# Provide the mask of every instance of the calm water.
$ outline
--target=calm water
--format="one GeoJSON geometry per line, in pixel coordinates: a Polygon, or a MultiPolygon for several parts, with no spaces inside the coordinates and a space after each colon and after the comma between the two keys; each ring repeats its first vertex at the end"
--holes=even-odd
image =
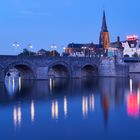
{"type": "Polygon", "coordinates": [[[48,140],[85,140],[110,139],[114,140],[123,139],[131,140],[132,139],[139,140],[140,138],[140,74],[135,76],[131,76],[131,78],[106,78],[75,80],[60,79],[45,81],[23,81],[19,79],[6,79],[5,84],[0,83],[0,138],[4,139],[23,140],[30,139],[37,140],[35,139],[48,140]]]}

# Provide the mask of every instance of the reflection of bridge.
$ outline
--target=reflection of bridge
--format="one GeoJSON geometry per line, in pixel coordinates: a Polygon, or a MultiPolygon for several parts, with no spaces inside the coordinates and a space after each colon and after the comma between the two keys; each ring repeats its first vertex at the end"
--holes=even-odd
{"type": "Polygon", "coordinates": [[[107,62],[103,63],[104,59],[102,57],[102,59],[98,57],[88,57],[84,58],[74,57],[53,57],[33,56],[28,56],[24,57],[20,56],[0,56],[0,80],[3,81],[5,76],[9,70],[10,69],[15,68],[19,71],[22,78],[23,79],[47,79],[50,77],[67,77],[78,78],[90,76],[117,76],[117,75],[121,76],[125,76],[127,75],[126,68],[125,66],[121,65],[118,67],[114,61],[107,60],[107,62]]]}
{"type": "MultiPolygon", "coordinates": [[[[125,78],[99,78],[89,79],[83,78],[85,79],[76,79],[72,80],[62,79],[58,79],[46,81],[45,80],[39,81],[33,81],[23,80],[19,79],[20,82],[16,84],[6,81],[7,86],[4,89],[4,84],[0,85],[1,92],[0,97],[0,101],[1,105],[8,105],[14,103],[12,110],[14,125],[19,127],[22,122],[26,116],[30,115],[31,122],[35,122],[40,115],[40,111],[45,104],[44,110],[46,111],[45,114],[47,113],[53,119],[65,118],[70,117],[75,114],[75,112],[80,114],[85,118],[89,116],[94,110],[99,109],[98,105],[101,106],[104,116],[103,115],[105,124],[107,124],[109,117],[110,108],[119,106],[123,106],[124,101],[127,99],[127,111],[130,111],[129,115],[133,115],[132,109],[136,109],[137,105],[139,108],[139,102],[137,102],[139,98],[138,94],[131,97],[134,94],[129,95],[129,89],[132,89],[129,86],[129,79],[125,78]],[[40,105],[40,100],[43,104],[43,106],[38,106],[38,102],[40,105]],[[24,103],[26,104],[27,110],[24,107],[24,103]],[[72,100],[76,101],[75,103],[70,101],[72,100]],[[127,97],[129,98],[124,98],[127,97]]],[[[134,89],[133,87],[134,92],[138,90],[138,85],[139,79],[137,82],[136,78],[133,82],[134,89]]],[[[138,109],[136,113],[139,114],[139,110],[138,109]]]]}

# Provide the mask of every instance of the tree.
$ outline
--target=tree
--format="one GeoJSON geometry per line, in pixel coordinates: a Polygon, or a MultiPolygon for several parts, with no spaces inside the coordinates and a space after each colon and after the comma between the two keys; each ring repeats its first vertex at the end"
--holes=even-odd
{"type": "Polygon", "coordinates": [[[67,53],[64,52],[63,51],[62,56],[67,57],[71,54],[67,53]]]}
{"type": "Polygon", "coordinates": [[[136,57],[137,59],[138,55],[136,52],[133,54],[133,57],[136,57]]]}
{"type": "Polygon", "coordinates": [[[129,55],[127,54],[125,54],[124,57],[129,57],[129,55]]]}
{"type": "Polygon", "coordinates": [[[50,52],[50,56],[60,56],[60,54],[55,50],[54,50],[50,52]]]}
{"type": "Polygon", "coordinates": [[[24,48],[22,53],[19,54],[19,56],[31,56],[35,55],[35,52],[29,51],[28,49],[24,48]]]}

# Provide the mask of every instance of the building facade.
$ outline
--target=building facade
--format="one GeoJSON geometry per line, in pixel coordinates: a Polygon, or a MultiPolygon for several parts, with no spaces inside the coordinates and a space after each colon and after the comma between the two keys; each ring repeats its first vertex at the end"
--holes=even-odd
{"type": "Polygon", "coordinates": [[[127,36],[127,39],[123,44],[124,49],[123,54],[125,57],[140,57],[140,41],[138,40],[138,36],[134,35],[129,35],[131,36],[127,36]]]}
{"type": "Polygon", "coordinates": [[[76,56],[80,57],[91,56],[95,55],[97,48],[97,44],[92,43],[86,44],[71,43],[69,45],[68,43],[67,49],[66,47],[65,52],[71,56],[76,56]]]}
{"type": "Polygon", "coordinates": [[[104,55],[106,56],[108,51],[110,48],[110,40],[109,33],[107,27],[106,18],[105,11],[103,11],[102,27],[101,30],[99,40],[99,44],[90,43],[84,44],[72,43],[68,44],[67,48],[65,49],[65,53],[69,55],[70,56],[79,56],[81,57],[90,56],[90,57],[98,55],[96,56],[104,56],[104,55]]]}

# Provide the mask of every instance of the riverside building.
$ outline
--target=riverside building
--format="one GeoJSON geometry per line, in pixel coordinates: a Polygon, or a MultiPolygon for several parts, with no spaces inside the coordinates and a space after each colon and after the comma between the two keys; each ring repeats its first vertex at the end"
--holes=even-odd
{"type": "Polygon", "coordinates": [[[140,42],[137,35],[130,35],[126,37],[128,38],[127,39],[123,44],[124,49],[123,54],[125,57],[139,57],[140,55],[140,42]]]}
{"type": "Polygon", "coordinates": [[[83,57],[88,56],[92,57],[93,56],[97,56],[95,55],[101,56],[105,55],[107,51],[110,47],[110,41],[109,32],[107,28],[106,18],[105,11],[103,11],[102,27],[101,30],[99,40],[99,44],[92,43],[82,44],[72,43],[68,44],[67,48],[65,49],[65,53],[66,53],[70,56],[79,56],[83,57]]]}

